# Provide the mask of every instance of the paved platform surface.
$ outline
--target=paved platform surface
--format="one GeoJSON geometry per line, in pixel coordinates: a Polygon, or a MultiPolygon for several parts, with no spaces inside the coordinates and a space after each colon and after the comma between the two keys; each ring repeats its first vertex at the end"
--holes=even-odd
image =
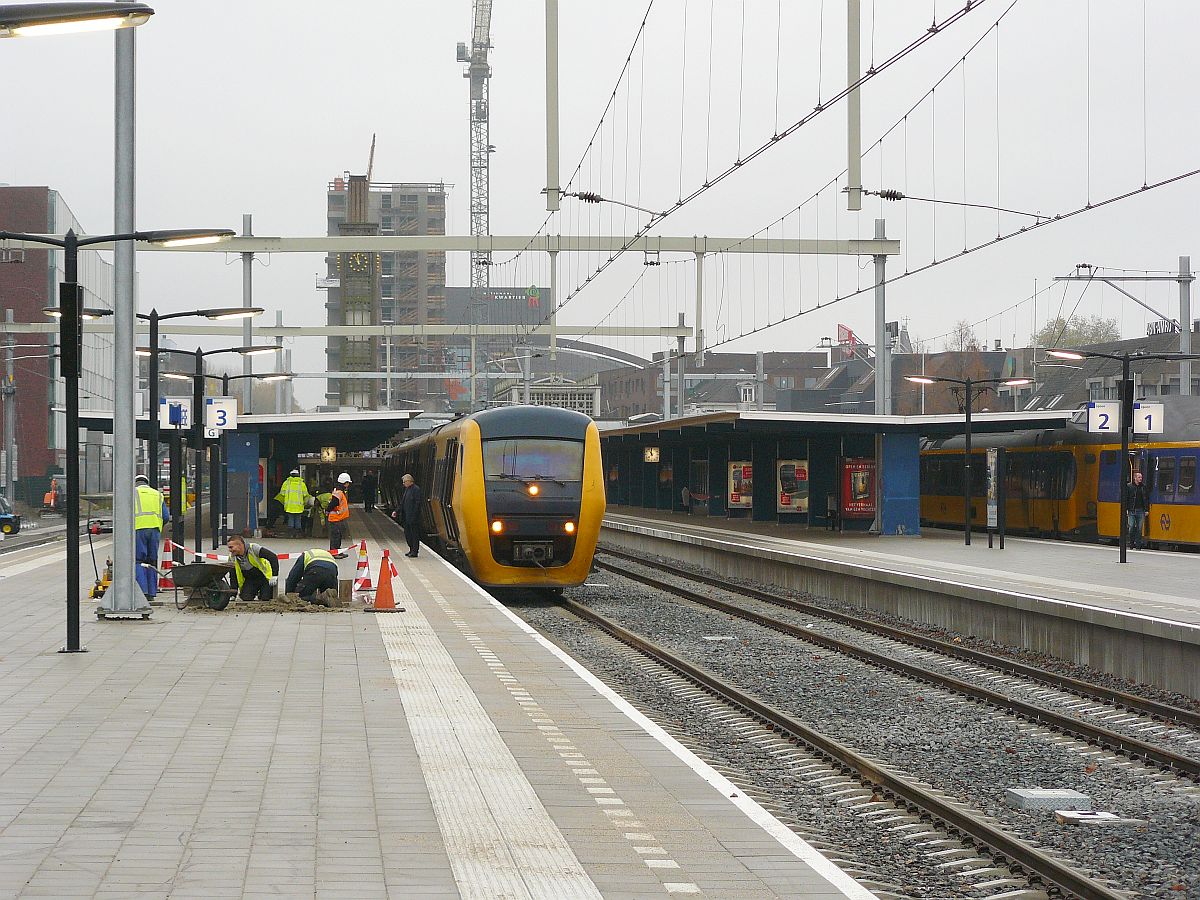
{"type": "MultiPolygon", "coordinates": [[[[82,654],[59,655],[64,633],[61,547],[48,547],[0,559],[0,896],[5,897],[571,897],[867,897],[871,896],[743,796],[664,735],[657,734],[601,685],[432,554],[396,559],[403,614],[369,614],[360,610],[274,614],[233,607],[223,613],[156,608],[151,620],[96,622],[85,602],[82,654]]],[[[277,552],[303,549],[297,542],[270,542],[277,552]]],[[[378,568],[378,543],[372,543],[372,568],[378,568]]]]}
{"type": "Polygon", "coordinates": [[[986,536],[976,534],[970,547],[965,546],[963,532],[924,528],[920,537],[883,537],[861,533],[843,533],[793,526],[612,506],[605,517],[608,521],[642,524],[660,522],[684,532],[866,566],[992,587],[1044,598],[1200,626],[1200,553],[1141,550],[1128,552],[1129,563],[1120,564],[1116,547],[1007,536],[1005,549],[988,549],[986,536]]]}

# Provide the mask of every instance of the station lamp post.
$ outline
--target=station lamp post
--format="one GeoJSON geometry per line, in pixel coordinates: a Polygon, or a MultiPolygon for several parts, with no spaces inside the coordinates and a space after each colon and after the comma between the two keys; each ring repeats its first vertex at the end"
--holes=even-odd
{"type": "Polygon", "coordinates": [[[1121,407],[1120,423],[1121,441],[1120,461],[1118,479],[1119,505],[1119,563],[1127,563],[1128,532],[1127,483],[1132,481],[1132,473],[1126,474],[1129,467],[1129,447],[1133,424],[1133,387],[1131,376],[1131,361],[1200,359],[1200,354],[1193,354],[1177,352],[1147,352],[1139,350],[1121,354],[1113,354],[1089,350],[1049,349],[1046,354],[1059,359],[1075,361],[1097,358],[1121,362],[1122,370],[1119,396],[1121,407]]]}
{"type": "Polygon", "coordinates": [[[942,376],[909,375],[904,377],[908,382],[924,385],[930,385],[941,382],[961,385],[964,389],[965,427],[964,432],[965,447],[964,454],[963,488],[965,545],[970,546],[972,536],[971,493],[972,413],[973,394],[976,388],[981,386],[985,388],[995,385],[1011,387],[1023,386],[1032,383],[1032,379],[1024,378],[1016,378],[960,379],[942,376]]]}
{"type": "MultiPolygon", "coordinates": [[[[80,238],[71,228],[62,239],[45,235],[0,231],[0,240],[16,240],[58,248],[64,251],[64,281],[59,285],[60,351],[60,368],[66,381],[68,526],[67,531],[67,643],[62,652],[83,652],[79,638],[79,602],[78,461],[75,451],[78,438],[78,381],[82,373],[82,322],[89,312],[101,312],[107,316],[114,311],[89,311],[82,308],[82,288],[78,281],[78,250],[95,244],[131,241],[150,243],[166,247],[219,241],[234,235],[233,231],[225,229],[183,229],[138,231],[106,235],[90,235],[80,238]]],[[[133,586],[133,534],[132,497],[117,491],[114,495],[114,582],[110,590],[131,590],[133,586]]],[[[117,443],[116,421],[114,416],[114,447],[117,443]]],[[[122,361],[114,359],[114,365],[123,365],[122,361]]],[[[0,9],[0,19],[6,10],[0,9]]]]}
{"type": "MultiPolygon", "coordinates": [[[[201,494],[205,425],[204,416],[205,378],[204,357],[225,353],[231,353],[247,356],[265,355],[281,352],[283,348],[278,345],[257,345],[204,351],[201,347],[194,350],[195,368],[192,373],[172,372],[162,373],[162,377],[180,380],[192,379],[193,385],[192,416],[191,425],[193,444],[197,460],[195,482],[196,503],[195,508],[195,529],[197,550],[202,541],[203,521],[201,494]]],[[[182,522],[178,520],[173,533],[182,541],[182,522]]],[[[214,503],[214,518],[219,507],[214,503]]]]}
{"type": "Polygon", "coordinates": [[[254,317],[262,314],[264,310],[258,307],[222,307],[161,314],[154,308],[147,314],[137,313],[137,318],[149,322],[149,348],[137,348],[136,355],[149,357],[148,385],[149,389],[149,433],[150,485],[158,489],[158,448],[160,437],[158,410],[160,404],[159,387],[159,356],[160,350],[159,323],[165,320],[188,317],[200,317],[215,321],[231,320],[254,317]]]}

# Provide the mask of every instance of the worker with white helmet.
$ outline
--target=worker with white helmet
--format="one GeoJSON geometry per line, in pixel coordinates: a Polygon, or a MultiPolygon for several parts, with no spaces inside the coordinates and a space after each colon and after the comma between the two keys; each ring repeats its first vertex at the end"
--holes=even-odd
{"type": "Polygon", "coordinates": [[[135,538],[136,580],[140,588],[149,599],[157,594],[158,580],[159,549],[163,525],[170,519],[169,510],[161,492],[150,486],[148,477],[142,473],[135,477],[135,538]]]}
{"type": "Polygon", "coordinates": [[[347,523],[349,516],[349,504],[347,492],[352,481],[351,476],[344,471],[337,478],[338,485],[333,492],[326,518],[329,526],[330,552],[336,554],[340,552],[342,542],[346,534],[347,523]]]}

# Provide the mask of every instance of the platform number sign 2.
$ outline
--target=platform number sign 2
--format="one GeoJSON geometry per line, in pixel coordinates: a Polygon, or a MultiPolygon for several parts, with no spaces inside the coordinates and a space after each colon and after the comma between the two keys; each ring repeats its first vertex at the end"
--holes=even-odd
{"type": "Polygon", "coordinates": [[[1164,434],[1164,405],[1160,402],[1135,402],[1133,406],[1133,431],[1138,434],[1164,434]]]}
{"type": "Polygon", "coordinates": [[[1111,434],[1115,435],[1120,433],[1120,401],[1089,401],[1087,411],[1087,429],[1089,433],[1111,434]]]}

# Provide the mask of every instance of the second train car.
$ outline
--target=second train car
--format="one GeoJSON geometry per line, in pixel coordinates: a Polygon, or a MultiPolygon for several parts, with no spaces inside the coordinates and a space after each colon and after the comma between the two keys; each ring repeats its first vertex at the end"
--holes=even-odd
{"type": "Polygon", "coordinates": [[[605,506],[599,433],[589,416],[562,408],[535,406],[509,406],[465,416],[404,443],[389,452],[381,472],[381,498],[388,511],[399,511],[403,474],[411,473],[424,492],[423,526],[426,542],[484,586],[558,589],[583,583],[590,570],[605,506]]]}

